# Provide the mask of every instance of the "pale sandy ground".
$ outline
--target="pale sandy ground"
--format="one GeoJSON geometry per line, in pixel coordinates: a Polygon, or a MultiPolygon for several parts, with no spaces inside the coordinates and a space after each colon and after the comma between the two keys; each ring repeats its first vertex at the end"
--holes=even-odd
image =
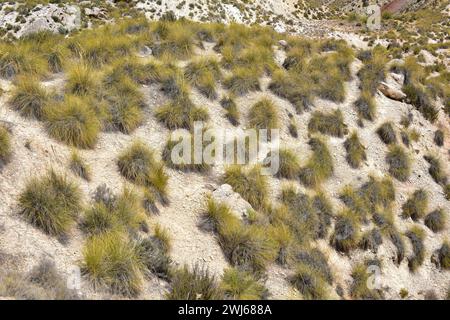
{"type": "MultiPolygon", "coordinates": [[[[131,136],[118,133],[101,133],[95,149],[79,151],[92,169],[92,181],[88,183],[74,176],[67,170],[70,148],[48,137],[41,122],[24,119],[6,106],[11,84],[3,80],[0,85],[6,92],[0,99],[0,119],[13,123],[12,129],[13,159],[0,174],[0,244],[3,252],[19,257],[18,270],[27,271],[43,256],[54,258],[58,269],[66,275],[80,260],[84,236],[78,229],[74,229],[67,244],[63,244],[32,227],[18,215],[17,198],[30,177],[42,174],[49,167],[65,172],[78,182],[83,192],[86,206],[92,193],[99,184],[106,183],[114,192],[120,192],[125,184],[130,186],[118,173],[116,162],[118,154],[135,139],[140,139],[160,153],[169,135],[169,131],[154,119],[153,110],[167,100],[156,86],[141,87],[147,103],[144,122],[131,136]],[[31,151],[24,146],[27,141],[31,141],[31,151]]],[[[390,100],[380,94],[376,96],[378,111],[377,119],[373,123],[365,122],[365,128],[359,128],[356,123],[357,117],[352,105],[359,95],[357,76],[347,84],[347,97],[344,103],[338,104],[317,99],[315,103],[315,110],[341,109],[346,123],[350,130],[357,128],[361,141],[367,148],[367,161],[360,170],[351,169],[345,159],[344,138],[327,138],[335,168],[334,175],[322,187],[332,199],[335,213],[344,207],[336,197],[344,185],[351,184],[357,187],[367,180],[369,174],[381,177],[388,172],[384,159],[387,149],[375,133],[376,128],[385,121],[393,121],[399,129],[400,117],[410,111],[415,115],[411,127],[420,132],[420,142],[413,142],[409,152],[414,161],[411,178],[406,183],[394,182],[397,193],[394,211],[398,228],[403,232],[413,224],[411,220],[404,220],[399,217],[401,206],[416,188],[423,188],[428,191],[430,199],[428,212],[440,206],[450,214],[450,204],[445,198],[441,187],[436,184],[427,172],[428,166],[422,155],[430,152],[439,155],[444,164],[448,165],[449,131],[448,119],[441,111],[439,120],[433,126],[409,105],[390,100]],[[444,148],[437,148],[433,142],[433,133],[440,126],[446,133],[447,142],[444,148]]],[[[212,188],[219,185],[223,167],[214,167],[208,175],[184,172],[168,169],[170,206],[160,208],[161,214],[150,218],[150,225],[158,223],[167,229],[173,240],[171,255],[176,264],[201,264],[207,266],[218,277],[228,265],[214,235],[200,230],[198,226],[199,216],[204,209],[206,197],[212,188]]],[[[440,247],[445,237],[449,236],[449,220],[447,228],[439,234],[434,234],[421,224],[426,232],[426,254],[424,263],[415,274],[409,272],[406,258],[398,267],[393,263],[394,249],[390,241],[384,241],[376,256],[383,261],[382,273],[383,285],[389,288],[386,293],[387,298],[397,299],[401,288],[407,289],[411,299],[422,299],[424,291],[433,289],[441,299],[445,297],[450,281],[449,273],[438,270],[430,261],[431,253],[440,247]]],[[[250,107],[262,97],[270,97],[278,107],[282,125],[281,144],[296,151],[303,162],[309,157],[307,125],[311,113],[294,116],[300,132],[297,140],[288,135],[288,113],[295,114],[295,110],[288,102],[273,95],[266,89],[270,79],[262,78],[263,90],[236,99],[242,119],[242,128],[246,123],[246,116],[250,107]]],[[[374,254],[357,250],[347,256],[336,253],[325,241],[318,241],[316,245],[327,255],[336,280],[346,291],[351,283],[350,271],[353,265],[374,254]]],[[[269,267],[267,285],[274,299],[299,298],[297,294],[285,279],[292,271],[274,265],[269,267]]],[[[211,118],[209,124],[214,127],[233,128],[225,118],[219,100],[210,101],[193,90],[192,99],[196,104],[207,108],[211,118]]],[[[152,279],[147,282],[142,298],[149,299],[162,299],[168,286],[166,281],[152,279]]],[[[83,280],[82,291],[88,298],[108,298],[108,293],[95,291],[83,280]]],[[[284,181],[270,178],[271,195],[276,198],[284,181]]],[[[57,88],[64,84],[64,77],[59,75],[45,86],[57,88]]],[[[277,61],[282,62],[284,52],[276,50],[277,61]]],[[[360,62],[356,62],[351,66],[355,75],[360,66],[360,62]]],[[[208,44],[205,51],[198,54],[214,54],[208,44]]],[[[411,250],[409,241],[405,240],[408,257],[411,250]]],[[[302,186],[297,183],[300,190],[307,192],[302,186]]]]}

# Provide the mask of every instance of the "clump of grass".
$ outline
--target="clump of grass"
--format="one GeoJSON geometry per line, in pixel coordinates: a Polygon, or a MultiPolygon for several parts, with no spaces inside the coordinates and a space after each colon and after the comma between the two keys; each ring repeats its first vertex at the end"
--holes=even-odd
{"type": "Polygon", "coordinates": [[[279,169],[276,174],[276,176],[282,178],[293,179],[297,178],[300,168],[300,164],[298,158],[294,152],[288,149],[281,149],[279,152],[279,169]]]}
{"type": "Polygon", "coordinates": [[[316,111],[312,114],[308,124],[308,130],[313,133],[318,132],[329,135],[338,137],[342,137],[347,133],[347,129],[345,124],[344,124],[342,112],[338,109],[337,109],[330,113],[325,113],[318,111],[316,111]]]}
{"type": "Polygon", "coordinates": [[[268,183],[266,177],[261,174],[259,165],[248,170],[244,170],[243,166],[235,165],[227,168],[223,178],[224,183],[231,185],[234,191],[238,193],[256,209],[262,208],[265,204],[268,194],[268,183]]]}
{"type": "Polygon", "coordinates": [[[367,160],[366,152],[365,151],[365,147],[360,141],[356,131],[355,131],[346,139],[344,143],[344,147],[347,153],[346,159],[350,166],[355,169],[360,167],[362,162],[367,160]]]}
{"type": "Polygon", "coordinates": [[[417,220],[423,217],[427,208],[428,202],[428,196],[425,190],[421,189],[417,189],[402,207],[402,215],[404,218],[411,217],[413,220],[417,220]]]}
{"type": "Polygon", "coordinates": [[[444,134],[442,130],[436,130],[434,134],[434,141],[437,146],[443,146],[444,144],[444,134]]]}
{"type": "Polygon", "coordinates": [[[138,141],[134,141],[131,145],[120,154],[117,163],[121,174],[129,180],[139,185],[154,189],[157,193],[160,199],[165,199],[167,194],[167,189],[168,177],[165,172],[163,164],[156,160],[154,151],[149,148],[142,142],[138,141]]]}
{"type": "Polygon", "coordinates": [[[291,226],[293,229],[300,242],[313,238],[313,239],[322,238],[326,236],[332,214],[332,210],[328,200],[323,194],[319,193],[312,198],[305,194],[297,191],[290,185],[283,187],[281,194],[281,202],[286,205],[293,217],[286,223],[291,226]]]}
{"type": "Polygon", "coordinates": [[[424,156],[425,160],[429,163],[429,169],[428,171],[431,176],[437,184],[444,185],[447,183],[447,177],[440,160],[437,158],[431,155],[426,155],[428,156],[424,156]]]}
{"type": "Polygon", "coordinates": [[[267,263],[274,260],[275,252],[273,243],[265,236],[266,232],[264,229],[255,225],[244,225],[230,210],[226,205],[218,204],[213,200],[209,198],[208,202],[203,225],[217,232],[219,236],[219,242],[224,253],[231,265],[239,267],[239,269],[260,274],[265,270],[267,263]]]}
{"type": "Polygon", "coordinates": [[[144,264],[147,269],[152,273],[164,279],[168,279],[170,274],[172,261],[169,255],[170,243],[166,233],[161,227],[157,226],[154,235],[143,239],[139,241],[138,246],[138,250],[140,258],[144,264]]]}
{"type": "Polygon", "coordinates": [[[299,176],[300,180],[305,186],[312,187],[316,186],[325,180],[329,178],[332,174],[334,169],[331,155],[325,142],[319,138],[311,138],[308,143],[311,148],[313,153],[307,163],[304,167],[300,169],[299,176]]]}
{"type": "Polygon", "coordinates": [[[204,109],[196,106],[191,102],[189,98],[186,97],[182,98],[178,98],[167,104],[158,108],[155,113],[156,118],[168,128],[172,130],[180,128],[191,129],[195,121],[205,121],[209,119],[208,112],[204,109]]]}
{"type": "Polygon", "coordinates": [[[369,231],[368,231],[362,235],[359,245],[363,250],[371,250],[372,252],[377,253],[378,247],[383,243],[383,239],[381,234],[379,230],[375,228],[369,231]]]}
{"type": "Polygon", "coordinates": [[[436,209],[427,215],[424,220],[424,224],[435,233],[439,232],[445,229],[446,223],[446,217],[443,209],[436,209]]]}
{"type": "Polygon", "coordinates": [[[299,265],[303,265],[307,267],[317,275],[324,279],[327,283],[331,285],[334,278],[330,266],[328,265],[327,258],[320,250],[316,249],[312,249],[308,250],[301,250],[295,253],[293,258],[295,262],[299,265]]]}
{"type": "Polygon", "coordinates": [[[439,250],[438,255],[439,261],[441,268],[445,270],[449,270],[450,268],[450,246],[448,242],[446,241],[445,241],[439,250]]]}
{"type": "Polygon", "coordinates": [[[223,292],[226,299],[237,300],[257,300],[266,299],[268,295],[268,291],[263,284],[262,284],[250,273],[240,270],[236,268],[227,268],[224,272],[221,283],[221,287],[223,292]]]}
{"type": "Polygon", "coordinates": [[[271,83],[269,85],[269,89],[275,94],[281,97],[287,99],[291,103],[292,103],[296,110],[299,114],[311,107],[314,95],[311,83],[307,79],[303,79],[290,73],[286,73],[281,71],[277,71],[273,74],[271,83]]]}
{"type": "Polygon", "coordinates": [[[364,183],[360,188],[359,193],[364,200],[367,206],[371,211],[375,211],[376,208],[380,208],[389,209],[390,205],[395,199],[395,190],[391,179],[387,177],[380,180],[375,178],[371,176],[368,182],[364,183]]]}
{"type": "Polygon", "coordinates": [[[58,272],[53,261],[48,259],[42,259],[39,263],[32,268],[29,272],[25,274],[17,272],[4,270],[0,271],[0,296],[5,297],[13,297],[14,299],[33,300],[77,300],[81,298],[75,290],[68,289],[65,279],[58,272]]]}
{"type": "Polygon", "coordinates": [[[409,157],[403,148],[397,145],[394,145],[390,147],[388,152],[386,156],[386,161],[389,166],[389,172],[393,177],[402,182],[405,182],[409,178],[411,170],[411,162],[409,157]]]}
{"type": "Polygon", "coordinates": [[[13,91],[9,103],[13,109],[19,112],[22,116],[30,118],[42,119],[44,114],[44,109],[50,100],[49,95],[36,78],[31,77],[20,77],[17,81],[16,86],[13,91]]]}
{"type": "Polygon", "coordinates": [[[376,113],[376,105],[375,100],[370,92],[366,91],[362,91],[360,97],[356,100],[354,105],[357,111],[358,115],[362,118],[367,120],[372,121],[375,119],[376,113]]]}
{"type": "Polygon", "coordinates": [[[171,135],[166,144],[163,150],[162,154],[162,158],[167,165],[172,168],[183,171],[203,172],[207,172],[212,166],[204,161],[196,162],[194,158],[195,154],[194,141],[193,135],[189,133],[186,133],[185,136],[181,137],[177,140],[171,135]],[[179,148],[180,144],[184,144],[186,140],[188,144],[190,143],[190,153],[189,155],[182,153],[185,151],[189,151],[184,149],[180,150],[179,148]],[[174,161],[174,157],[179,157],[179,161],[174,161]]]}
{"type": "Polygon", "coordinates": [[[414,105],[419,112],[421,112],[425,119],[429,120],[431,123],[435,122],[438,116],[439,110],[432,104],[431,99],[426,91],[422,85],[417,83],[408,83],[403,86],[402,90],[407,96],[412,105],[414,105]]]}
{"type": "Polygon", "coordinates": [[[106,87],[102,93],[101,102],[105,107],[104,126],[106,130],[118,130],[126,134],[128,134],[137,128],[142,122],[142,110],[145,105],[143,96],[136,84],[128,77],[122,76],[113,83],[113,84],[106,87]]]}
{"type": "Polygon", "coordinates": [[[81,194],[78,186],[64,177],[51,170],[41,178],[32,178],[28,183],[20,195],[19,200],[20,214],[24,216],[30,223],[49,235],[56,236],[63,236],[67,234],[74,223],[81,207],[81,194]]]}
{"type": "Polygon", "coordinates": [[[450,201],[450,184],[448,184],[444,186],[444,192],[446,199],[450,201]]]}
{"type": "Polygon", "coordinates": [[[94,111],[87,105],[87,101],[75,96],[66,96],[64,101],[52,105],[47,109],[45,114],[47,131],[51,136],[57,140],[72,146],[82,148],[91,148],[95,145],[100,127],[99,122],[94,111]]]}
{"type": "Polygon", "coordinates": [[[294,287],[298,289],[305,299],[312,300],[320,300],[327,299],[327,286],[325,280],[312,269],[304,264],[300,264],[296,269],[294,274],[290,280],[294,287]]]}
{"type": "Polygon", "coordinates": [[[359,242],[359,234],[358,230],[359,228],[356,217],[350,212],[345,212],[336,219],[335,229],[330,241],[331,245],[338,251],[342,252],[347,253],[356,248],[359,242]]]}
{"type": "Polygon", "coordinates": [[[108,197],[109,200],[96,199],[91,208],[86,211],[83,218],[82,227],[85,232],[90,235],[96,235],[108,232],[112,230],[117,230],[121,229],[130,232],[136,232],[145,222],[145,216],[142,210],[141,203],[139,197],[130,190],[124,189],[122,193],[117,197],[112,195],[108,197]]]}
{"type": "Polygon", "coordinates": [[[142,288],[143,274],[144,267],[135,244],[128,239],[125,235],[119,232],[109,232],[94,236],[88,239],[83,250],[82,272],[87,275],[96,287],[103,286],[115,293],[130,296],[135,296],[139,294],[142,288]]]}
{"type": "Polygon", "coordinates": [[[185,26],[183,22],[173,22],[159,21],[154,27],[153,31],[159,41],[155,41],[151,46],[154,55],[158,57],[167,56],[167,55],[178,59],[187,59],[192,55],[194,44],[194,37],[190,29],[185,26]]]}
{"type": "Polygon", "coordinates": [[[378,300],[383,299],[383,295],[379,290],[373,289],[372,290],[368,288],[370,273],[366,264],[359,264],[353,268],[352,273],[353,282],[351,286],[350,291],[351,296],[355,299],[372,300],[378,300]]]}
{"type": "Polygon", "coordinates": [[[2,43],[0,46],[0,76],[7,79],[10,79],[18,75],[25,74],[25,73],[36,76],[41,76],[46,74],[47,68],[45,60],[38,56],[33,47],[24,43],[2,43]]]}
{"type": "Polygon", "coordinates": [[[70,170],[76,175],[86,180],[86,181],[90,181],[91,175],[91,171],[89,167],[81,157],[76,150],[72,150],[69,166],[70,170]]]}
{"type": "Polygon", "coordinates": [[[271,100],[264,98],[256,103],[251,107],[248,115],[249,121],[249,127],[259,129],[273,129],[278,128],[279,124],[279,118],[276,106],[274,104],[271,100]]]}
{"type": "Polygon", "coordinates": [[[214,276],[211,275],[208,270],[197,265],[194,266],[191,271],[186,265],[179,269],[174,271],[172,275],[170,292],[165,297],[170,300],[216,300],[223,299],[223,292],[221,289],[214,276]]]}
{"type": "Polygon", "coordinates": [[[392,123],[388,122],[382,124],[376,131],[381,140],[386,144],[393,144],[397,142],[395,131],[394,131],[392,123]]]}
{"type": "Polygon", "coordinates": [[[80,96],[84,96],[89,94],[94,93],[98,85],[96,77],[92,71],[90,67],[84,64],[77,64],[70,68],[67,73],[67,78],[66,89],[69,93],[80,96]]]}
{"type": "Polygon", "coordinates": [[[233,74],[226,78],[225,79],[223,84],[225,88],[235,95],[240,96],[252,91],[260,91],[261,89],[258,72],[252,68],[236,67],[238,68],[233,69],[233,74]]]}
{"type": "Polygon", "coordinates": [[[222,107],[226,110],[226,116],[232,125],[236,126],[239,125],[239,120],[240,118],[238,108],[235,102],[231,97],[227,96],[221,99],[220,103],[222,107]]]}
{"type": "Polygon", "coordinates": [[[220,68],[219,63],[216,59],[212,58],[202,58],[194,61],[190,63],[186,66],[185,72],[185,76],[187,80],[191,82],[193,86],[197,88],[202,94],[209,98],[213,100],[217,98],[216,85],[215,83],[220,80],[222,76],[220,68]]]}
{"type": "Polygon", "coordinates": [[[6,128],[4,126],[0,125],[0,170],[9,162],[11,157],[12,153],[10,134],[6,128]]]}
{"type": "Polygon", "coordinates": [[[288,130],[290,135],[294,138],[298,138],[298,130],[297,125],[294,118],[292,117],[291,116],[288,126],[288,130]]]}
{"type": "Polygon", "coordinates": [[[408,258],[408,265],[410,270],[414,272],[417,268],[421,266],[424,260],[425,253],[425,249],[423,241],[424,237],[424,231],[418,227],[414,227],[408,231],[407,230],[406,236],[410,239],[413,249],[413,255],[408,258]]]}

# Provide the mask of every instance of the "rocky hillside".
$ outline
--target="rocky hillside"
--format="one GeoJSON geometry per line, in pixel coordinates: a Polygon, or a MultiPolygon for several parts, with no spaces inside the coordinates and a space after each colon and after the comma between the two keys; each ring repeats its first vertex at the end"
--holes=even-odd
{"type": "Polygon", "coordinates": [[[63,4],[52,1],[1,2],[0,18],[3,38],[0,42],[0,299],[448,299],[450,292],[450,196],[449,171],[450,147],[449,6],[444,1],[431,8],[410,7],[413,12],[384,13],[382,29],[369,31],[362,15],[348,13],[339,1],[68,1],[63,4]],[[208,129],[228,130],[222,147],[249,144],[240,134],[247,129],[277,130],[257,147],[264,162],[254,164],[251,151],[244,152],[245,163],[237,163],[237,151],[231,153],[232,163],[193,161],[193,145],[211,157],[224,153],[211,147],[208,129]],[[266,176],[266,169],[278,153],[280,168],[266,176]],[[177,152],[180,140],[185,141],[185,153],[177,152]],[[196,130],[196,122],[202,122],[205,128],[196,130]]]}

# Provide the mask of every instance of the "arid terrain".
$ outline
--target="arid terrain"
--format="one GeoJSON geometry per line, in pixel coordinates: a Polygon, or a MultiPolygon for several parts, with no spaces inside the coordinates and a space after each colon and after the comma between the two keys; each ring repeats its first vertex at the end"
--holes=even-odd
{"type": "MultiPolygon", "coordinates": [[[[0,299],[449,299],[450,291],[450,23],[449,1],[379,1],[381,26],[369,30],[365,1],[281,1],[149,0],[133,1],[0,1],[0,226],[0,299]],[[236,135],[246,129],[279,129],[280,169],[273,175],[261,175],[263,164],[175,163],[171,155],[180,132],[191,142],[195,121],[213,129],[225,129],[236,135]]],[[[258,146],[274,152],[274,140],[258,146]]]]}

